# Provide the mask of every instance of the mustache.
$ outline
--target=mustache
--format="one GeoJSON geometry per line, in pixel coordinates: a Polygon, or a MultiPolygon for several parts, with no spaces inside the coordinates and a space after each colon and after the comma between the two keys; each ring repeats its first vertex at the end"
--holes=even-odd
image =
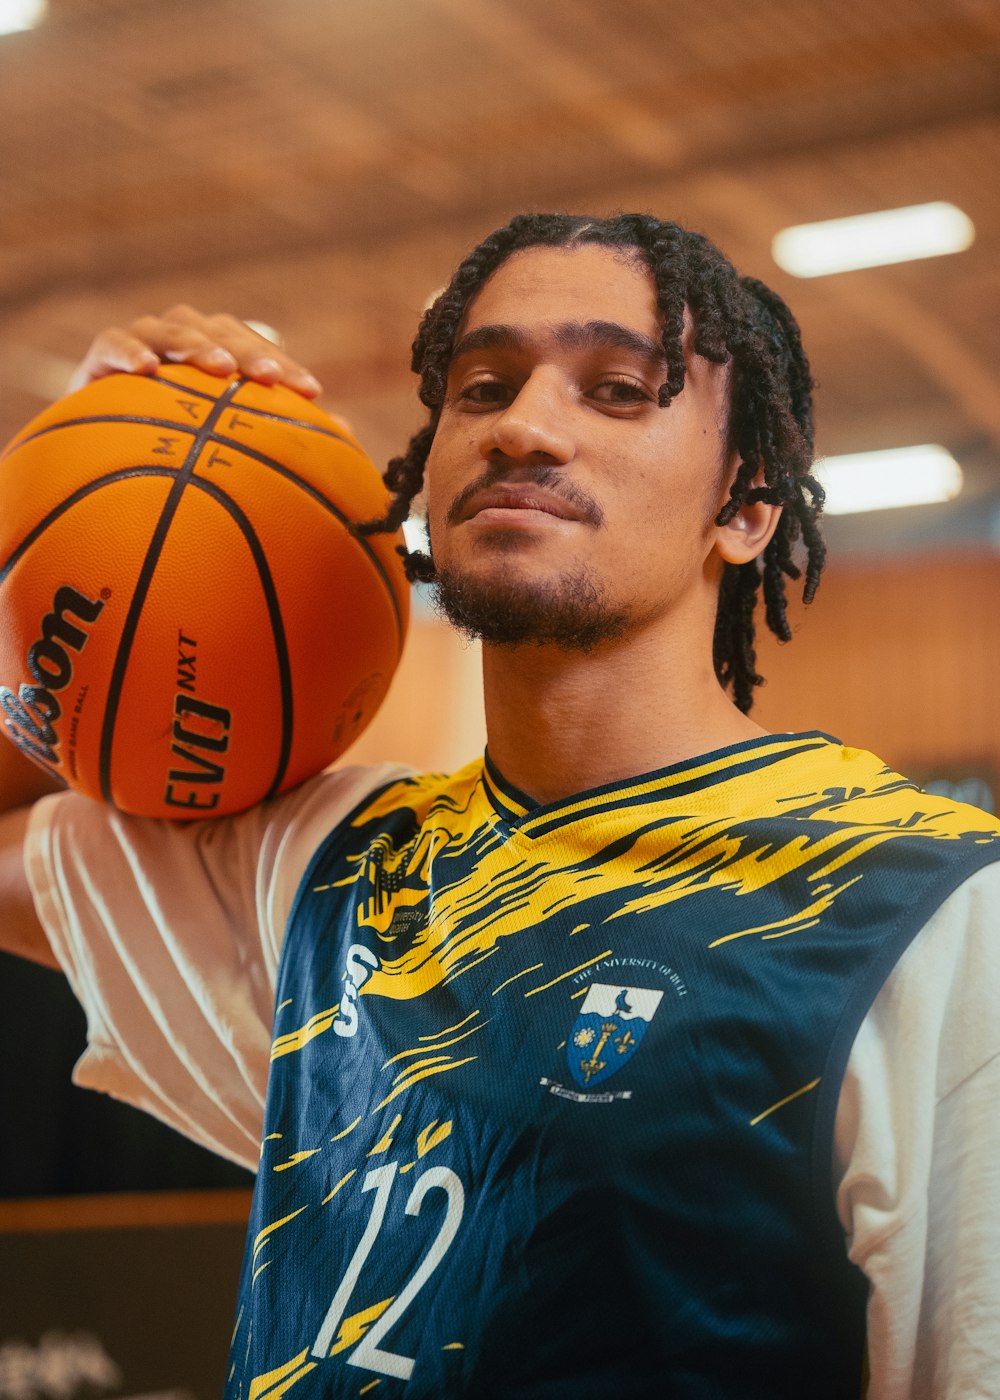
{"type": "MultiPolygon", "coordinates": [[[[552,465],[543,464],[531,467],[517,466],[516,471],[516,484],[530,484],[544,489],[551,495],[573,507],[585,523],[599,529],[604,523],[604,513],[597,501],[561,473],[561,469],[552,465]]],[[[464,487],[451,503],[446,517],[448,524],[457,524],[470,501],[481,491],[501,482],[514,479],[514,469],[501,465],[489,468],[464,487]]]]}

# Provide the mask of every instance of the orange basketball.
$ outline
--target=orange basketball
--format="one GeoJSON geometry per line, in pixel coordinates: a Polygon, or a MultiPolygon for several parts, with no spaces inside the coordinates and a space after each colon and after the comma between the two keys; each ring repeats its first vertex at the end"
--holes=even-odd
{"type": "Polygon", "coordinates": [[[232,813],[289,789],[327,766],[355,739],[380,705],[400,656],[408,619],[408,591],[395,536],[354,536],[349,525],[382,515],[388,496],[375,468],[346,428],[291,391],[165,365],[156,379],[122,374],[104,378],[57,402],[18,434],[0,457],[0,704],[6,733],[20,749],[83,793],[139,815],[187,819],[232,813]]]}

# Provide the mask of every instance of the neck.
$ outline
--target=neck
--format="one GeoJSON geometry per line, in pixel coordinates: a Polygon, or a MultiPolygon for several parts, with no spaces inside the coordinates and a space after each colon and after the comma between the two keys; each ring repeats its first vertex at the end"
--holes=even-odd
{"type": "Polygon", "coordinates": [[[765,731],[738,711],[718,684],[709,655],[693,663],[688,647],[673,647],[655,632],[579,653],[546,646],[483,647],[484,687],[488,741],[491,757],[507,780],[540,803],[556,801],[599,785],[619,781],[760,735],[765,731]]]}

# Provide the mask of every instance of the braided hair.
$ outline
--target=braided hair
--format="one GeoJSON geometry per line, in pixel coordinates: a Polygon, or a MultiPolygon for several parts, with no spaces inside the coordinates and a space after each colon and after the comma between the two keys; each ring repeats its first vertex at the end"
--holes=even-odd
{"type": "MultiPolygon", "coordinates": [[[[717,677],[744,714],[752,707],[753,689],[763,681],[755,667],[754,612],[762,588],[767,626],[782,641],[790,640],[785,581],[803,576],[792,552],[801,541],[805,553],[804,602],[812,601],[826,558],[818,522],[824,492],[810,472],[813,457],[812,378],[795,319],[781,298],[757,279],[740,276],[725,256],[703,236],[644,214],[623,214],[606,219],[558,214],[524,214],[490,235],[461,262],[450,283],[424,315],[412,348],[412,370],[420,376],[419,397],[429,411],[429,423],[413,436],[405,453],[389,462],[383,478],[394,498],[384,518],[359,527],[363,533],[398,530],[423,486],[425,465],[443,405],[453,342],[467,307],[492,273],[517,251],[534,247],[608,246],[641,260],[654,278],[667,375],[657,394],[660,407],[667,408],[685,385],[682,341],[685,307],[694,319],[694,350],[710,362],[731,364],[728,448],[741,462],[716,523],[726,525],[742,507],[760,500],[783,508],[775,533],[758,560],[723,566],[712,653],[717,677]]],[[[435,568],[429,554],[401,550],[410,581],[433,581],[435,568]]]]}

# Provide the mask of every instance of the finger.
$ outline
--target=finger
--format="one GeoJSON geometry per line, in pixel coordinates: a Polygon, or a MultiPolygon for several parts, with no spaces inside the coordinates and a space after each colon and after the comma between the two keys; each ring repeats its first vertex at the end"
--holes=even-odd
{"type": "Polygon", "coordinates": [[[186,306],[179,306],[164,315],[160,327],[143,327],[143,331],[160,335],[161,355],[174,362],[182,361],[219,372],[223,354],[231,356],[237,371],[247,377],[267,385],[282,384],[311,399],[321,392],[321,385],[306,368],[246,323],[224,312],[206,317],[186,306]]]}
{"type": "Polygon", "coordinates": [[[155,353],[160,361],[188,364],[207,373],[223,376],[237,372],[240,366],[238,356],[226,341],[225,327],[213,325],[214,318],[204,316],[185,306],[178,306],[161,316],[143,316],[128,327],[129,335],[155,353]]]}
{"type": "Polygon", "coordinates": [[[118,328],[110,328],[95,338],[83,359],[73,373],[67,387],[67,392],[71,392],[96,379],[115,373],[155,374],[161,362],[159,357],[147,344],[118,328]]]}

